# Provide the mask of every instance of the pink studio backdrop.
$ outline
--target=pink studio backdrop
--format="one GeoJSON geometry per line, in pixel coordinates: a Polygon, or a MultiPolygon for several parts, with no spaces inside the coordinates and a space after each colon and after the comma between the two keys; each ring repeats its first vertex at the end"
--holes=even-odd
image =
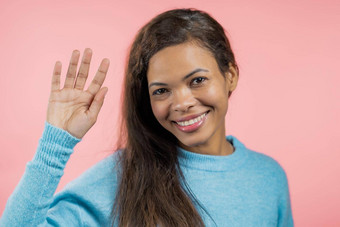
{"type": "Polygon", "coordinates": [[[0,0],[0,95],[1,99],[0,124],[0,214],[2,214],[7,200],[22,176],[26,163],[32,159],[44,126],[50,87],[51,75],[55,60],[63,63],[63,78],[72,50],[77,49],[82,52],[87,47],[91,47],[94,53],[88,85],[102,58],[107,57],[112,61],[105,84],[109,89],[103,108],[96,124],[76,147],[68,163],[58,191],[92,165],[109,154],[117,137],[117,121],[124,66],[127,50],[138,29],[155,15],[171,8],[192,7],[207,11],[221,23],[227,31],[240,68],[240,78],[238,87],[230,100],[230,105],[227,116],[227,134],[234,134],[251,149],[267,154],[277,160],[286,171],[289,183],[293,214],[296,226],[340,226],[339,208],[340,204],[340,133],[338,128],[340,124],[340,44],[340,1],[322,1],[313,0],[265,1],[240,0],[236,1],[185,1],[181,0],[161,1],[152,0],[100,1],[48,1],[0,0]]]}

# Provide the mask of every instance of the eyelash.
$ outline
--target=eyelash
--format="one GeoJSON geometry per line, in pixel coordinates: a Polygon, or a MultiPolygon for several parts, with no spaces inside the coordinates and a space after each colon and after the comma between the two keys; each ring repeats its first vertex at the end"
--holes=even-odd
{"type": "Polygon", "coordinates": [[[193,84],[193,82],[198,80],[199,79],[202,81],[197,84],[194,85],[197,85],[202,83],[207,79],[204,77],[197,77],[195,78],[192,80],[191,79],[191,84],[193,84]]]}
{"type": "Polygon", "coordinates": [[[154,95],[162,95],[163,94],[166,89],[165,88],[161,88],[156,90],[151,94],[154,95]],[[160,92],[162,93],[158,94],[156,93],[160,92]],[[164,91],[162,92],[160,91],[164,91]]]}
{"type": "MultiPolygon", "coordinates": [[[[190,85],[194,86],[198,86],[204,82],[207,78],[205,77],[197,77],[193,78],[190,82],[190,85]],[[201,81],[195,84],[193,83],[196,81],[199,80],[201,81]]],[[[151,94],[154,95],[161,95],[165,93],[168,90],[164,88],[160,88],[156,90],[151,94]]]]}

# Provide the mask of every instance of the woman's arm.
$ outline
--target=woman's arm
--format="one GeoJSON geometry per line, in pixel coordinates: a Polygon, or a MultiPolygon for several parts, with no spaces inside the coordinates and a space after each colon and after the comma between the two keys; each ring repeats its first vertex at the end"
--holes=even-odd
{"type": "Polygon", "coordinates": [[[289,189],[288,180],[285,172],[283,171],[281,194],[280,198],[279,199],[279,206],[278,223],[278,227],[293,227],[294,225],[291,207],[291,203],[289,189]]]}
{"type": "MultiPolygon", "coordinates": [[[[2,217],[0,221],[0,226],[35,226],[48,222],[52,224],[53,220],[47,217],[47,212],[52,202],[53,195],[63,174],[63,170],[75,146],[95,123],[103,103],[107,88],[101,88],[106,76],[109,65],[109,59],[103,59],[94,78],[86,91],[83,90],[88,76],[89,68],[92,55],[91,49],[86,49],[83,56],[81,64],[77,74],[77,66],[80,54],[77,50],[73,51],[66,76],[64,87],[60,90],[61,62],[56,62],[53,73],[50,96],[47,113],[47,119],[43,135],[39,141],[39,145],[36,153],[32,161],[27,164],[25,172],[17,187],[9,199],[2,217]]],[[[69,214],[75,217],[78,215],[76,205],[69,214]]],[[[69,205],[73,204],[71,200],[69,205]]]]}
{"type": "MultiPolygon", "coordinates": [[[[47,213],[51,203],[52,203],[52,199],[61,177],[66,164],[73,151],[74,146],[81,140],[71,135],[67,132],[58,128],[51,126],[49,123],[45,122],[45,128],[33,160],[27,163],[25,172],[19,183],[13,193],[8,200],[0,222],[0,226],[38,226],[39,224],[46,223],[47,213]]],[[[77,209],[71,209],[75,212],[69,214],[75,217],[77,214],[77,209]]],[[[72,217],[65,217],[66,220],[72,217]]]]}

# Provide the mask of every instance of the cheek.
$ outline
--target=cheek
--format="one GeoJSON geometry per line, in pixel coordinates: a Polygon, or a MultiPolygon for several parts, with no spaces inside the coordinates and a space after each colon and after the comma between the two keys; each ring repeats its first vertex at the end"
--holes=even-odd
{"type": "Polygon", "coordinates": [[[205,89],[205,91],[200,94],[200,102],[204,105],[208,106],[218,111],[219,114],[224,115],[226,114],[228,107],[228,95],[227,90],[223,86],[222,82],[221,84],[215,84],[215,86],[209,86],[209,88],[205,89]]]}
{"type": "Polygon", "coordinates": [[[166,103],[158,102],[152,102],[151,100],[151,105],[153,113],[156,119],[162,124],[162,122],[166,120],[169,114],[168,109],[169,109],[166,103]]]}
{"type": "Polygon", "coordinates": [[[227,103],[228,98],[228,94],[226,89],[221,85],[223,84],[215,84],[212,86],[210,86],[202,92],[201,93],[201,99],[205,101],[207,103],[211,103],[209,104],[215,105],[222,102],[223,102],[224,99],[227,103]]]}

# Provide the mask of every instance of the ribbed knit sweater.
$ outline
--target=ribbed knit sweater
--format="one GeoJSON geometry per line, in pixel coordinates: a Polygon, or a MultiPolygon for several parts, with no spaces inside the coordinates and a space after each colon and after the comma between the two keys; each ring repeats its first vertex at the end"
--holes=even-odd
{"type": "MultiPolygon", "coordinates": [[[[56,189],[64,171],[65,166],[75,146],[81,140],[74,137],[66,131],[51,125],[45,121],[45,127],[33,160],[27,163],[25,172],[16,188],[8,200],[0,222],[0,226],[12,227],[21,226],[110,226],[112,221],[110,217],[117,185],[117,179],[116,164],[118,151],[99,162],[70,183],[60,192],[55,194],[56,189]]],[[[254,226],[265,227],[270,226],[289,227],[294,226],[293,222],[287,176],[284,170],[276,160],[264,154],[249,149],[234,136],[230,135],[225,137],[234,147],[234,152],[226,156],[218,156],[198,154],[179,148],[179,163],[189,187],[209,215],[197,207],[207,227],[213,226],[224,227],[249,227],[254,226]]]]}

